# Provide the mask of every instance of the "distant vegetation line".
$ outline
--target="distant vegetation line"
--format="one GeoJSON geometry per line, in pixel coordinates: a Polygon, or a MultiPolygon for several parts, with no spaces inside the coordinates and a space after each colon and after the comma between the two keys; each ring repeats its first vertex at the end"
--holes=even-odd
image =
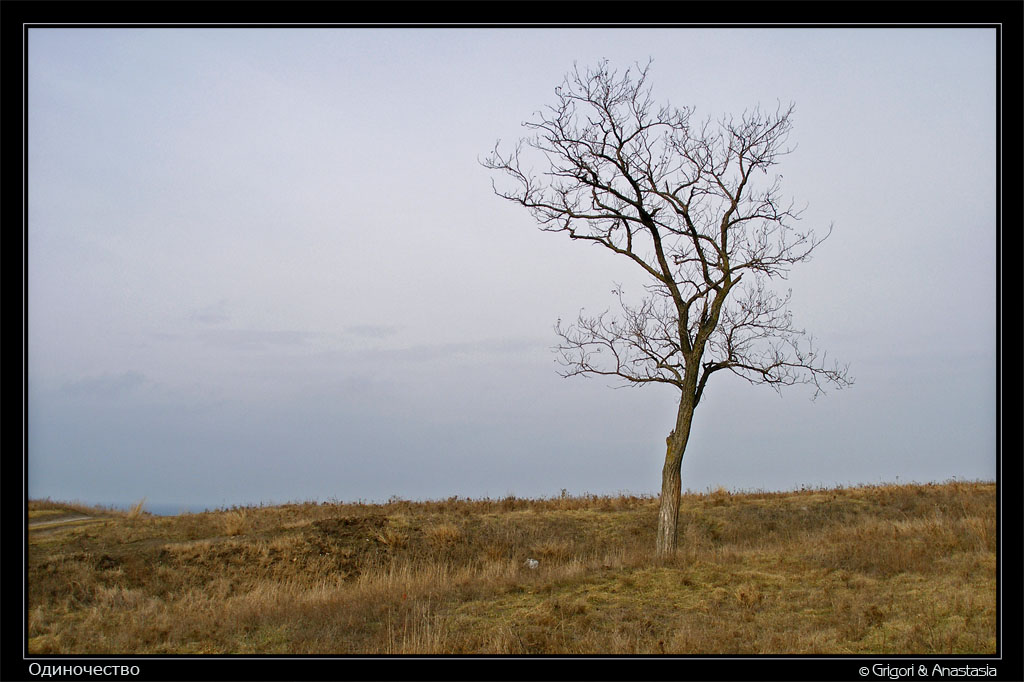
{"type": "MultiPolygon", "coordinates": [[[[196,504],[192,503],[156,503],[146,502],[143,506],[143,511],[156,516],[174,516],[185,513],[191,514],[247,508],[257,508],[301,504],[386,504],[389,500],[340,500],[332,498],[292,500],[285,502],[266,501],[243,503],[196,504]]],[[[884,481],[872,483],[802,485],[788,489],[743,488],[727,489],[721,486],[708,488],[703,491],[687,489],[683,495],[699,495],[719,489],[726,490],[731,494],[750,494],[781,493],[812,490],[838,490],[850,488],[881,487],[905,484],[919,485],[959,483],[996,483],[990,479],[969,479],[956,477],[930,483],[913,480],[900,483],[898,478],[894,481],[884,481]]],[[[113,511],[129,511],[138,501],[90,503],[77,500],[59,502],[48,497],[30,499],[29,503],[50,503],[74,507],[113,511]]],[[[434,502],[446,500],[491,500],[489,496],[472,497],[455,495],[445,498],[392,496],[392,500],[416,502],[434,502]]],[[[643,498],[656,498],[657,492],[621,492],[614,494],[599,494],[584,492],[569,496],[589,499],[627,495],[643,498]]],[[[504,499],[511,497],[518,499],[552,499],[562,497],[568,493],[562,495],[527,497],[507,495],[495,499],[504,499]]]]}

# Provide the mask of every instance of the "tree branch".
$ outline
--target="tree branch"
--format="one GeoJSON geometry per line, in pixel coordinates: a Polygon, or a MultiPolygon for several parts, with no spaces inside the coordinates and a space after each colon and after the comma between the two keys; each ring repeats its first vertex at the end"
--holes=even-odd
{"type": "Polygon", "coordinates": [[[650,278],[649,295],[639,303],[628,303],[616,287],[620,315],[580,316],[571,326],[556,325],[564,375],[616,376],[632,386],[656,382],[673,384],[698,403],[712,374],[726,369],[752,382],[779,387],[799,383],[814,384],[817,396],[826,384],[842,388],[853,382],[844,366],[826,367],[806,332],[793,326],[787,296],[777,296],[766,285],[769,280],[786,277],[792,265],[807,260],[825,238],[793,228],[801,213],[781,196],[781,176],[768,174],[787,153],[793,105],[765,112],[757,106],[739,116],[691,125],[692,108],[655,107],[647,79],[650,63],[619,74],[603,62],[593,69],[574,68],[555,92],[557,101],[523,125],[531,133],[503,155],[500,142],[482,163],[511,183],[501,188],[493,182],[495,194],[528,209],[544,231],[565,232],[571,239],[595,243],[630,260],[650,278]],[[526,163],[527,156],[543,163],[547,170],[537,177],[526,163]]]}

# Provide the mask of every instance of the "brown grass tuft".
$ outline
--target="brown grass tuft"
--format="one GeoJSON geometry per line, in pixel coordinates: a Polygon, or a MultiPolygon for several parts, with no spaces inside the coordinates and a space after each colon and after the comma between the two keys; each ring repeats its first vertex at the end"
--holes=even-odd
{"type": "Polygon", "coordinates": [[[143,513],[143,509],[146,499],[147,498],[143,498],[131,507],[127,513],[127,518],[134,519],[140,517],[143,513]]]}
{"type": "Polygon", "coordinates": [[[424,531],[429,540],[435,545],[442,547],[449,547],[458,543],[463,540],[463,534],[459,527],[452,523],[442,523],[437,525],[432,525],[425,528],[424,531]]]}
{"type": "Polygon", "coordinates": [[[249,515],[245,510],[231,510],[223,513],[221,519],[224,533],[229,536],[237,536],[245,533],[250,530],[249,515]]]}

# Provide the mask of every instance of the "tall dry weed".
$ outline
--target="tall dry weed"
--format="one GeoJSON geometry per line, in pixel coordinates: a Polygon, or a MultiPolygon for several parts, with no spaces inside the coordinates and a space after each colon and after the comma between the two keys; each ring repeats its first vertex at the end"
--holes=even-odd
{"type": "Polygon", "coordinates": [[[143,510],[146,499],[145,497],[130,507],[127,513],[127,517],[131,519],[137,519],[143,514],[143,510]]]}

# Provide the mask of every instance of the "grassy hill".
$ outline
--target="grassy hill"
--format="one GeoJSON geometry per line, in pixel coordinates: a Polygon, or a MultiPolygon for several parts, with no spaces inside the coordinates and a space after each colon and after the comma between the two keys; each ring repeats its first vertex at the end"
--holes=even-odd
{"type": "Polygon", "coordinates": [[[938,485],[879,486],[777,493],[730,494],[723,490],[683,496],[680,515],[680,552],[672,562],[652,561],[657,499],[633,496],[495,500],[393,501],[386,504],[297,504],[159,517],[43,501],[29,502],[29,653],[636,653],[995,653],[996,641],[996,484],[956,482],[938,485]],[[52,522],[81,515],[93,517],[63,524],[52,522]]]}

